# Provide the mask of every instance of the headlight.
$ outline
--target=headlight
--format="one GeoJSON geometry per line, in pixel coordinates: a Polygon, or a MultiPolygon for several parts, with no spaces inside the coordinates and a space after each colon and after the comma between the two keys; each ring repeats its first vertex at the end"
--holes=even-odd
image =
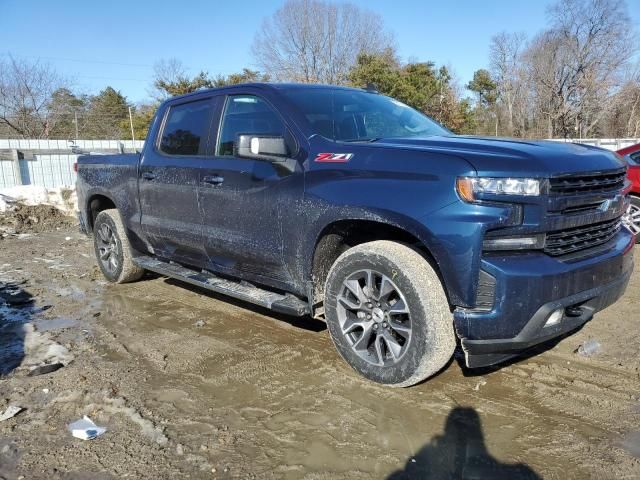
{"type": "Polygon", "coordinates": [[[536,196],[540,195],[540,181],[536,179],[520,178],[501,178],[479,177],[461,177],[457,179],[456,185],[458,193],[465,201],[472,202],[477,200],[477,194],[506,195],[515,195],[536,196]]]}

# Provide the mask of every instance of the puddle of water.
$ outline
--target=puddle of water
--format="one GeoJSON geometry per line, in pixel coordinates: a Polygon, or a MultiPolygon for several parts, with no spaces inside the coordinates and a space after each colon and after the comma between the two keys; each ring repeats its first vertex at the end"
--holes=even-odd
{"type": "Polygon", "coordinates": [[[621,444],[624,449],[633,456],[640,459],[640,431],[634,431],[626,434],[621,444]]]}
{"type": "Polygon", "coordinates": [[[48,309],[48,306],[36,307],[32,295],[20,285],[9,282],[0,282],[0,375],[7,375],[19,366],[27,366],[31,367],[43,364],[60,362],[66,363],[73,358],[67,349],[52,339],[51,335],[44,332],[61,330],[75,326],[80,322],[72,318],[60,317],[49,319],[43,318],[39,315],[48,309]]]}
{"type": "Polygon", "coordinates": [[[86,295],[85,291],[80,288],[76,285],[69,285],[64,287],[54,288],[53,291],[58,295],[62,297],[66,297],[72,300],[78,301],[85,300],[86,295]]]}
{"type": "Polygon", "coordinates": [[[76,319],[67,317],[57,317],[53,318],[41,318],[35,319],[33,323],[34,323],[38,331],[42,332],[60,330],[67,328],[75,327],[80,324],[80,321],[76,319]]]}
{"type": "Polygon", "coordinates": [[[19,308],[15,308],[10,306],[6,304],[0,303],[0,320],[2,324],[13,323],[22,323],[26,322],[31,318],[32,314],[32,307],[19,308]]]}
{"type": "Polygon", "coordinates": [[[24,336],[23,325],[20,323],[7,323],[5,324],[0,324],[0,376],[8,374],[20,365],[24,357],[24,336]]]}
{"type": "Polygon", "coordinates": [[[0,282],[0,375],[5,375],[11,372],[20,365],[24,357],[24,339],[26,334],[23,325],[29,321],[32,315],[32,310],[33,302],[30,294],[24,290],[17,284],[10,282],[0,282]]]}

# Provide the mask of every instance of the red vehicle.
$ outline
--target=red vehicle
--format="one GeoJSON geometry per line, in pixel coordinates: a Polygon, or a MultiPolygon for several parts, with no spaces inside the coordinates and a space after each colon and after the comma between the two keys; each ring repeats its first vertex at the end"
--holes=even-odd
{"type": "Polygon", "coordinates": [[[629,219],[632,224],[631,227],[637,238],[637,242],[640,242],[640,156],[640,144],[636,144],[616,151],[618,154],[624,157],[628,164],[628,177],[632,183],[632,188],[630,193],[631,199],[631,204],[629,208],[629,219]]]}

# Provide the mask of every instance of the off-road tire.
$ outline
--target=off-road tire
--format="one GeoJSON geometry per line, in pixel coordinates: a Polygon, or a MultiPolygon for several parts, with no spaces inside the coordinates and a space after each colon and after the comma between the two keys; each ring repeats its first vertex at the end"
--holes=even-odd
{"type": "Polygon", "coordinates": [[[356,246],[344,252],[335,262],[329,272],[325,287],[325,315],[331,337],[340,355],[360,374],[373,381],[394,387],[406,387],[416,384],[440,371],[452,358],[456,344],[452,314],[441,282],[435,271],[423,256],[415,250],[405,245],[390,241],[375,241],[356,246]],[[362,358],[352,347],[353,340],[349,340],[342,330],[338,313],[338,295],[344,295],[345,281],[361,270],[375,271],[391,279],[403,296],[407,305],[411,324],[411,335],[403,354],[392,365],[375,365],[362,358]]]}
{"type": "Polygon", "coordinates": [[[131,282],[141,279],[145,270],[134,264],[132,260],[131,247],[125,232],[126,232],[119,213],[117,209],[102,210],[97,216],[93,228],[94,246],[97,262],[103,274],[107,280],[113,283],[124,283],[131,282]],[[113,243],[114,247],[111,253],[116,260],[111,264],[105,265],[105,261],[101,260],[101,255],[100,248],[105,246],[104,240],[101,236],[101,230],[106,226],[113,234],[114,241],[113,243]]]}

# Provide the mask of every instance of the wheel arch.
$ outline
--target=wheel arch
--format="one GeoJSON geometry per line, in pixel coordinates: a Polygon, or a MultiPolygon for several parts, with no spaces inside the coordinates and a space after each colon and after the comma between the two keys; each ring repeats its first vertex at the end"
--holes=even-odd
{"type": "Polygon", "coordinates": [[[448,296],[448,290],[438,262],[429,241],[422,235],[413,229],[380,219],[372,219],[357,217],[336,220],[326,224],[320,231],[316,237],[307,266],[308,276],[312,286],[310,293],[310,304],[314,305],[314,310],[322,306],[324,295],[324,286],[330,269],[340,255],[348,249],[360,244],[378,240],[388,240],[404,244],[416,250],[431,266],[437,274],[448,296]]]}
{"type": "Polygon", "coordinates": [[[87,221],[87,230],[92,233],[96,217],[101,211],[109,209],[117,209],[116,203],[114,201],[109,195],[103,192],[98,192],[89,196],[86,203],[87,221]]]}

